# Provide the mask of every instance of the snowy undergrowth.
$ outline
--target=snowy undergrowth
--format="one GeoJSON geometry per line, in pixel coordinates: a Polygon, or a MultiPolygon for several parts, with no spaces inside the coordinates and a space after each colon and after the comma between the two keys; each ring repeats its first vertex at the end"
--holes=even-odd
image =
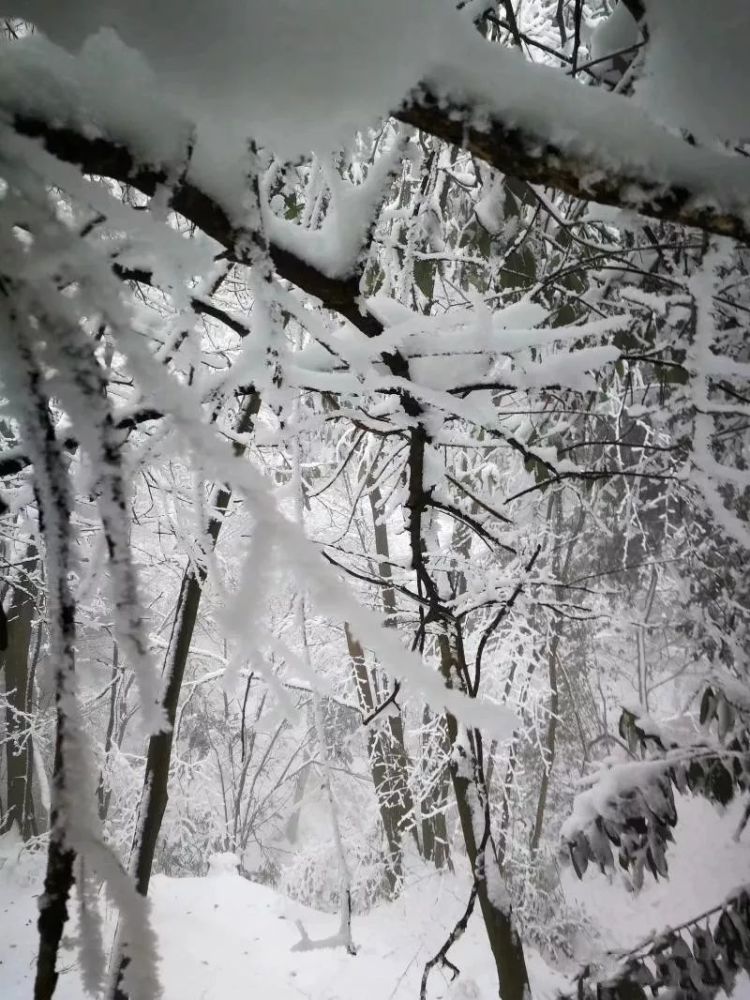
{"type": "MultiPolygon", "coordinates": [[[[571,868],[564,869],[562,882],[566,897],[572,903],[579,903],[593,920],[601,939],[598,946],[605,949],[625,949],[633,947],[651,933],[680,923],[688,916],[694,916],[718,904],[744,882],[750,882],[750,843],[746,832],[738,842],[733,837],[742,813],[743,803],[738,800],[722,812],[700,797],[675,796],[678,818],[675,834],[676,843],[668,848],[669,880],[656,881],[646,873],[642,890],[635,894],[626,891],[623,880],[618,874],[610,879],[591,866],[580,882],[571,868]]],[[[739,984],[735,996],[744,1000],[750,996],[750,983],[739,984]]],[[[583,962],[593,957],[582,940],[580,957],[583,962]]]]}
{"type": "MultiPolygon", "coordinates": [[[[300,906],[274,890],[226,872],[201,878],[154,878],[152,885],[155,924],[159,939],[165,1000],[239,1000],[258,987],[275,1000],[352,1000],[397,1000],[417,997],[424,962],[435,954],[464,907],[468,888],[466,876],[418,872],[400,898],[354,919],[354,937],[359,953],[353,958],[341,948],[303,953],[291,951],[300,938],[296,921],[301,921],[312,940],[335,932],[336,916],[300,906]]],[[[717,903],[743,879],[750,881],[750,852],[745,843],[732,840],[738,810],[736,806],[721,814],[699,798],[680,799],[680,821],[670,856],[671,880],[655,883],[649,880],[637,896],[627,894],[620,883],[590,871],[580,884],[571,873],[562,875],[568,901],[580,904],[596,934],[575,942],[580,961],[598,957],[603,948],[632,946],[650,932],[717,903]]],[[[19,854],[19,843],[5,836],[0,844],[0,997],[15,1000],[30,995],[36,946],[36,898],[41,882],[42,855],[19,854]]],[[[495,972],[477,916],[450,956],[462,973],[452,985],[446,973],[434,970],[429,995],[434,1000],[477,1000],[496,996],[495,972]]],[[[551,1000],[567,981],[562,972],[551,970],[537,952],[528,952],[534,1000],[551,1000]]],[[[72,939],[63,955],[60,1000],[82,1000],[83,996],[72,939]]],[[[742,979],[733,995],[739,1000],[750,1000],[750,981],[742,979]]]]}

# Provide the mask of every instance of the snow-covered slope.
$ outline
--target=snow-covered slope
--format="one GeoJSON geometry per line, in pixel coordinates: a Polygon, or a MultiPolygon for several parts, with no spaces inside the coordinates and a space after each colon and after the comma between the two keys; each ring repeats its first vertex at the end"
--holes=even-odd
{"type": "MultiPolygon", "coordinates": [[[[466,876],[425,873],[416,877],[400,899],[354,919],[354,938],[359,950],[354,958],[341,948],[301,952],[291,950],[301,937],[295,922],[301,920],[311,940],[327,937],[337,930],[337,916],[308,909],[269,889],[232,874],[176,879],[157,875],[152,882],[155,927],[158,931],[164,1000],[243,1000],[257,993],[278,1000],[417,1000],[424,962],[435,954],[464,907],[468,890],[466,876]]],[[[630,947],[655,929],[679,922],[717,903],[742,881],[750,882],[750,851],[746,842],[731,839],[739,814],[738,804],[722,815],[700,799],[682,799],[676,845],[670,855],[671,880],[665,883],[648,880],[639,896],[630,896],[618,885],[591,871],[581,884],[568,871],[562,876],[567,897],[581,904],[599,937],[596,947],[630,947]]],[[[36,939],[36,897],[41,885],[41,858],[17,859],[18,845],[1,838],[0,853],[0,999],[25,1000],[31,997],[36,939]]],[[[430,979],[430,1000],[487,1000],[496,996],[494,970],[478,915],[474,915],[466,935],[450,954],[462,973],[454,984],[437,968],[430,979]]],[[[566,978],[550,970],[537,953],[529,954],[534,1000],[552,1000],[566,978]]],[[[76,951],[72,939],[64,953],[59,1000],[82,1000],[84,995],[76,968],[76,951]]],[[[750,983],[744,978],[735,992],[735,1000],[750,1000],[750,983]]]]}
{"type": "MultiPolygon", "coordinates": [[[[268,889],[233,874],[175,879],[157,875],[152,881],[154,917],[162,959],[161,974],[165,1000],[241,1000],[257,994],[277,1000],[394,1000],[418,997],[423,965],[443,944],[447,932],[465,908],[467,888],[463,879],[430,873],[418,881],[395,903],[384,905],[354,921],[354,937],[359,953],[353,957],[340,948],[300,952],[291,950],[301,939],[295,922],[300,919],[311,940],[321,939],[337,931],[338,916],[308,909],[268,889]]],[[[1,1000],[27,1000],[32,994],[36,910],[34,894],[39,890],[40,865],[28,862],[7,864],[0,874],[0,993],[1,1000]]],[[[463,973],[451,989],[445,974],[436,969],[430,981],[430,997],[493,997],[496,991],[492,964],[479,921],[473,921],[466,936],[450,954],[463,973]]],[[[77,971],[73,941],[63,955],[63,974],[58,988],[59,1000],[81,1000],[84,996],[77,971]]],[[[552,1000],[563,979],[552,974],[539,957],[532,954],[530,962],[536,1000],[552,1000]]]]}

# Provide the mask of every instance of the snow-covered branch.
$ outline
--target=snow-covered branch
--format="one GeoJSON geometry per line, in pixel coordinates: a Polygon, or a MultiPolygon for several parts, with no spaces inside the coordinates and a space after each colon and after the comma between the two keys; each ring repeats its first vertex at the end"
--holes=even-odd
{"type": "MultiPolygon", "coordinates": [[[[750,167],[745,157],[696,148],[643,119],[643,135],[654,140],[651,148],[645,142],[641,149],[618,149],[622,141],[613,127],[605,145],[592,128],[590,136],[585,123],[585,107],[580,108],[581,125],[575,142],[560,141],[552,123],[524,124],[510,107],[503,113],[488,111],[482,102],[455,99],[426,88],[396,113],[399,120],[466,150],[509,176],[562,191],[577,198],[730,237],[750,243],[750,167]],[[683,157],[685,169],[672,171],[664,164],[673,158],[683,157]]],[[[608,110],[604,101],[600,110],[630,118],[633,110],[622,100],[606,95],[612,105],[608,110]]],[[[579,87],[577,92],[587,99],[591,95],[579,87]]],[[[571,101],[579,100],[579,95],[571,92],[571,101]]]]}
{"type": "MultiPolygon", "coordinates": [[[[89,137],[82,131],[67,127],[58,127],[41,119],[17,116],[13,122],[17,133],[39,140],[48,152],[64,161],[78,166],[83,173],[106,177],[134,187],[147,196],[151,196],[169,179],[166,168],[142,164],[126,144],[114,138],[89,137]]],[[[369,336],[375,336],[382,332],[382,325],[375,317],[359,310],[359,276],[329,277],[311,263],[271,241],[270,248],[271,259],[277,274],[320,301],[325,307],[337,312],[369,336]]],[[[244,234],[232,219],[233,207],[224,205],[188,179],[182,179],[172,187],[170,203],[173,209],[226,249],[226,258],[241,263],[249,263],[244,246],[244,234]]]]}

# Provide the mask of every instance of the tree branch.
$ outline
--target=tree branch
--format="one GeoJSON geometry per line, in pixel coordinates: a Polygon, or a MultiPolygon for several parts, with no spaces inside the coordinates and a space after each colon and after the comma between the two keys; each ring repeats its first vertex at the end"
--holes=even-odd
{"type": "MultiPolygon", "coordinates": [[[[147,196],[153,196],[159,186],[168,183],[168,172],[163,168],[139,164],[126,145],[114,139],[90,138],[70,127],[56,127],[40,119],[15,116],[13,125],[19,134],[40,140],[47,152],[66,162],[77,165],[83,173],[106,177],[135,188],[147,196]]],[[[357,275],[330,277],[289,251],[271,243],[269,250],[274,267],[279,275],[351,322],[369,337],[379,336],[383,325],[371,314],[362,312],[359,303],[359,279],[357,275]]],[[[172,188],[171,208],[225,248],[228,259],[241,264],[251,264],[249,256],[243,248],[244,233],[232,222],[226,207],[184,178],[172,188]]]]}
{"type": "MultiPolygon", "coordinates": [[[[706,179],[703,187],[664,182],[650,162],[638,165],[632,161],[618,169],[613,169],[611,149],[599,149],[583,141],[587,137],[582,129],[581,151],[567,150],[543,135],[495,117],[489,120],[478,102],[451,103],[427,89],[396,113],[398,119],[453,145],[462,147],[504,173],[531,183],[548,186],[585,201],[608,205],[750,243],[750,225],[747,220],[750,198],[750,169],[743,158],[697,149],[684,142],[686,163],[695,160],[694,169],[698,173],[698,159],[705,160],[706,179]],[[715,170],[732,171],[736,179],[743,175],[742,188],[747,190],[747,203],[728,191],[725,198],[719,198],[711,171],[712,164],[715,170]]],[[[612,114],[616,115],[617,109],[631,111],[625,100],[612,97],[612,114]]],[[[681,141],[663,130],[664,142],[670,146],[681,141]]],[[[657,129],[644,115],[644,126],[657,129]]],[[[617,128],[616,118],[612,124],[613,134],[617,128]]]]}
{"type": "MultiPolygon", "coordinates": [[[[33,463],[30,457],[23,449],[12,448],[0,453],[0,477],[15,475],[33,463]]],[[[162,419],[163,413],[153,408],[143,408],[116,420],[113,426],[119,430],[128,431],[132,430],[141,423],[162,419]]],[[[71,435],[67,435],[57,441],[66,452],[73,453],[80,447],[77,439],[71,435]]]]}

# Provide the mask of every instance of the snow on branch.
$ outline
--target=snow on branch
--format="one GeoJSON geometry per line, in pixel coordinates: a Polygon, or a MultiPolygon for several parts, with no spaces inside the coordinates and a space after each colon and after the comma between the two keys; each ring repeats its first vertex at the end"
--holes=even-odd
{"type": "MultiPolygon", "coordinates": [[[[168,179],[168,171],[163,167],[140,163],[133,151],[123,142],[99,136],[92,138],[73,128],[52,125],[42,119],[15,116],[14,128],[21,135],[40,140],[44,148],[55,157],[77,166],[83,173],[109,178],[137,189],[147,196],[152,196],[168,179]]],[[[325,307],[337,312],[369,336],[377,336],[383,329],[382,324],[369,314],[362,314],[359,305],[359,276],[329,277],[310,262],[272,241],[269,248],[272,263],[278,275],[319,300],[325,307]]],[[[243,255],[244,234],[232,217],[232,208],[224,205],[184,177],[172,187],[170,207],[226,249],[228,259],[242,263],[249,263],[243,255]]]]}
{"type": "MultiPolygon", "coordinates": [[[[750,242],[750,166],[745,156],[691,144],[658,123],[628,97],[578,82],[552,67],[529,63],[520,52],[489,43],[448,4],[435,8],[427,22],[414,7],[403,25],[394,8],[377,19],[394,24],[374,35],[361,23],[362,38],[347,37],[342,66],[327,67],[312,43],[290,53],[279,48],[276,82],[284,84],[286,59],[310,57],[320,78],[323,113],[310,92],[291,100],[263,78],[267,112],[279,120],[266,137],[253,115],[233,128],[283,154],[285,128],[279,124],[290,111],[300,133],[325,144],[334,107],[352,96],[330,88],[344,66],[360,97],[351,107],[352,123],[366,129],[378,114],[394,113],[402,122],[471,152],[504,173],[578,197],[750,242]],[[411,51],[409,74],[396,73],[392,49],[397,41],[411,51]],[[365,57],[376,69],[370,80],[361,79],[365,57]]],[[[231,20],[222,25],[211,49],[225,52],[224,66],[203,65],[191,55],[190,68],[176,94],[168,87],[146,117],[134,107],[162,81],[163,63],[185,58],[173,31],[158,41],[136,14],[125,36],[130,49],[105,32],[75,57],[46,41],[14,45],[6,54],[0,99],[4,114],[21,132],[42,136],[49,150],[100,175],[131,181],[143,191],[149,171],[133,170],[137,162],[162,164],[180,157],[206,126],[202,95],[185,96],[187,88],[219,83],[223,104],[263,105],[254,77],[236,72],[229,54],[235,53],[231,20]],[[102,59],[125,90],[118,100],[103,96],[98,85],[102,59]],[[135,59],[133,49],[148,59],[135,59]]],[[[223,231],[229,219],[208,191],[236,199],[242,165],[216,162],[206,152],[207,135],[198,142],[200,165],[190,164],[191,184],[181,184],[174,207],[206,232],[223,231]]],[[[357,241],[366,230],[371,199],[396,163],[388,154],[375,172],[374,182],[344,196],[364,203],[357,217],[365,225],[344,225],[333,249],[318,238],[311,260],[325,248],[325,260],[339,275],[343,265],[356,266],[357,241]]],[[[246,12],[268,44],[284,39],[282,28],[250,6],[246,12]]],[[[280,264],[303,281],[322,271],[305,262],[294,249],[280,264]]],[[[51,36],[71,45],[69,26],[49,13],[51,36]]],[[[244,139],[226,145],[225,162],[242,155],[244,139]]],[[[92,6],[86,30],[94,32],[99,20],[92,6]]],[[[711,99],[720,111],[721,89],[711,99]]]]}
{"type": "MultiPolygon", "coordinates": [[[[15,475],[31,465],[31,457],[23,447],[16,447],[0,451],[0,477],[15,475]]],[[[143,407],[133,411],[124,416],[115,418],[114,425],[116,429],[126,432],[133,429],[143,423],[161,419],[163,414],[156,409],[143,407]]],[[[69,428],[57,435],[60,446],[66,451],[72,453],[78,449],[80,443],[69,428]]]]}
{"type": "Polygon", "coordinates": [[[631,754],[641,753],[644,758],[617,763],[598,771],[591,787],[576,797],[572,814],[561,828],[561,837],[577,875],[581,878],[591,861],[605,871],[614,869],[615,861],[613,847],[617,848],[620,867],[631,872],[634,889],[640,889],[645,868],[657,878],[668,874],[666,852],[677,818],[674,790],[700,795],[723,808],[738,793],[746,793],[750,784],[748,765],[749,736],[746,711],[731,702],[718,685],[704,690],[699,718],[703,729],[701,738],[675,739],[639,709],[624,709],[620,721],[620,734],[627,742],[631,754]]]}
{"type": "MultiPolygon", "coordinates": [[[[455,100],[426,87],[395,114],[401,121],[452,144],[468,149],[472,154],[508,175],[565,192],[586,202],[594,202],[731,237],[746,243],[750,242],[750,166],[746,158],[693,147],[643,119],[644,134],[657,138],[650,152],[644,143],[643,156],[638,160],[631,150],[620,150],[616,124],[610,123],[610,134],[606,146],[588,140],[583,109],[578,142],[570,145],[556,139],[551,124],[549,135],[540,127],[521,124],[509,109],[505,114],[487,110],[481,101],[455,100]],[[671,158],[684,157],[685,170],[663,169],[661,156],[668,150],[671,158]]],[[[619,107],[612,97],[611,115],[632,112],[623,100],[619,107]]],[[[580,86],[570,99],[574,102],[587,93],[580,86]]]]}
{"type": "MultiPolygon", "coordinates": [[[[691,146],[650,122],[623,101],[610,108],[608,96],[576,87],[570,101],[581,101],[581,112],[594,100],[595,124],[582,124],[575,141],[552,128],[552,122],[530,118],[523,126],[509,108],[492,110],[485,100],[466,98],[457,100],[428,87],[396,113],[399,119],[449,143],[463,147],[504,173],[566,192],[584,200],[598,202],[750,242],[750,168],[747,159],[691,146]],[[613,127],[603,135],[602,113],[624,114],[630,126],[624,133],[644,137],[642,142],[620,149],[623,142],[613,127]]],[[[107,177],[133,186],[150,197],[169,179],[166,167],[148,165],[119,137],[89,136],[84,128],[54,125],[40,115],[14,115],[13,123],[17,133],[40,140],[47,151],[60,159],[78,166],[84,173],[107,177]]],[[[332,276],[288,242],[274,242],[272,233],[270,254],[276,273],[354,324],[369,337],[380,335],[383,327],[375,317],[360,310],[358,274],[345,274],[340,267],[332,276]]],[[[172,186],[171,207],[226,249],[228,258],[242,262],[243,233],[235,220],[237,206],[226,205],[186,176],[172,186]]],[[[520,66],[535,79],[537,70],[520,66]]],[[[555,85],[567,82],[554,76],[555,85]]]]}

